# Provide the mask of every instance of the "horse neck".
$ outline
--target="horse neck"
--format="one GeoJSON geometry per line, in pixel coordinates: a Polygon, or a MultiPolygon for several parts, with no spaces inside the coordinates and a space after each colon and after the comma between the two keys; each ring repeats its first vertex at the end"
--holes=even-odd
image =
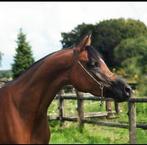
{"type": "Polygon", "coordinates": [[[38,116],[42,116],[42,115],[47,113],[47,109],[50,104],[57,93],[61,88],[63,85],[68,84],[69,67],[71,66],[72,60],[72,52],[73,51],[69,50],[64,51],[62,50],[46,58],[40,62],[36,64],[24,74],[17,79],[13,84],[13,88],[18,91],[13,92],[13,101],[15,102],[16,106],[20,112],[20,113],[29,115],[29,113],[31,118],[32,118],[32,114],[37,113],[36,115],[38,116]]]}

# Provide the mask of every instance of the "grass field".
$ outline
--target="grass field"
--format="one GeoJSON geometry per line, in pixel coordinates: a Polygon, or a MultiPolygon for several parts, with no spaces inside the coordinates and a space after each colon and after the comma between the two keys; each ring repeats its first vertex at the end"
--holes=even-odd
{"type": "MultiPolygon", "coordinates": [[[[53,144],[60,144],[58,143],[65,144],[79,144],[77,143],[86,144],[128,144],[129,142],[129,134],[128,129],[117,128],[113,127],[108,127],[93,125],[85,124],[84,127],[83,132],[80,132],[78,125],[78,123],[68,122],[64,122],[63,128],[59,126],[60,122],[58,121],[50,121],[49,124],[52,133],[50,143],[53,144]]],[[[137,110],[137,121],[138,123],[142,123],[146,122],[147,124],[147,104],[143,103],[144,104],[136,104],[137,110]]],[[[84,104],[84,111],[87,112],[105,111],[105,106],[104,104],[101,108],[98,101],[95,102],[93,101],[85,101],[84,104]]],[[[64,103],[65,109],[65,115],[75,115],[77,114],[76,109],[76,101],[68,100],[67,102],[67,99],[64,103]]],[[[106,120],[109,121],[124,122],[128,122],[127,109],[127,103],[122,103],[120,104],[122,112],[123,113],[120,113],[116,119],[106,120]]],[[[137,129],[137,143],[140,144],[146,144],[147,142],[147,130],[139,129],[137,129]]],[[[55,115],[59,114],[58,113],[58,103],[57,101],[53,101],[48,111],[48,114],[55,115]]]]}
{"type": "Polygon", "coordinates": [[[128,130],[122,129],[111,128],[105,127],[100,127],[95,125],[91,125],[85,124],[82,134],[80,131],[76,123],[70,123],[65,122],[65,124],[63,128],[60,128],[56,123],[55,127],[54,125],[52,125],[51,130],[52,132],[51,141],[50,143],[54,144],[59,143],[66,144],[64,143],[70,144],[75,143],[73,144],[79,143],[86,144],[103,143],[128,143],[128,138],[127,133],[128,135],[128,130]]]}
{"type": "MultiPolygon", "coordinates": [[[[104,127],[93,125],[91,125],[85,124],[82,134],[80,131],[78,127],[77,123],[73,123],[65,122],[63,127],[60,127],[58,121],[53,121],[55,122],[50,123],[52,135],[51,134],[51,139],[50,143],[53,144],[60,144],[58,143],[65,144],[79,144],[77,143],[86,144],[128,144],[129,142],[129,138],[128,133],[129,135],[128,129],[124,129],[111,127],[104,127]]],[[[147,130],[137,129],[137,143],[140,144],[146,144],[147,142],[147,130]]]]}

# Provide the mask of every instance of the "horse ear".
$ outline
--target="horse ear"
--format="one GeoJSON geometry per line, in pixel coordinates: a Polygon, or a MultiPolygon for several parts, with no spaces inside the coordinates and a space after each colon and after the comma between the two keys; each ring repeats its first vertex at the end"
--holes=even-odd
{"type": "Polygon", "coordinates": [[[86,35],[82,40],[77,46],[77,48],[80,52],[84,50],[85,50],[86,46],[90,46],[91,44],[91,33],[90,35],[86,35]]]}

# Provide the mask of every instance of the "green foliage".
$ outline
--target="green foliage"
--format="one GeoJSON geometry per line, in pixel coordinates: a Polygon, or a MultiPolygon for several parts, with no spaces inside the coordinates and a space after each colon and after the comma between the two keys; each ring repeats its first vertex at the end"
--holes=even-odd
{"type": "MultiPolygon", "coordinates": [[[[147,84],[147,78],[146,73],[145,75],[141,75],[139,78],[141,79],[139,81],[138,79],[138,84],[139,84],[136,91],[136,96],[139,97],[147,97],[147,86],[146,88],[147,84]]],[[[147,109],[147,103],[146,105],[146,111],[147,109]]],[[[139,109],[144,109],[142,107],[139,109]]]]}
{"type": "Polygon", "coordinates": [[[0,73],[0,79],[7,78],[11,78],[12,76],[12,72],[9,70],[1,70],[0,73]]]}
{"type": "Polygon", "coordinates": [[[16,52],[17,52],[14,58],[14,63],[12,65],[13,78],[16,78],[25,70],[33,63],[34,63],[34,59],[32,55],[31,47],[27,41],[26,43],[26,36],[22,31],[22,29],[20,29],[20,31],[18,35],[18,38],[17,43],[18,47],[16,48],[16,52]]]}
{"type": "MultiPolygon", "coordinates": [[[[146,87],[147,83],[147,46],[147,35],[145,35],[133,39],[131,38],[124,40],[122,40],[120,44],[115,48],[114,54],[117,61],[119,65],[119,66],[123,67],[121,69],[123,69],[126,75],[124,76],[126,77],[130,80],[135,80],[138,84],[136,96],[137,94],[137,97],[142,97],[147,96],[147,91],[146,87]]],[[[120,68],[118,69],[120,70],[120,68]]]]}
{"type": "Polygon", "coordinates": [[[99,50],[99,52],[103,55],[104,59],[108,66],[112,67],[112,66],[116,65],[115,62],[114,58],[113,53],[114,48],[121,42],[121,40],[128,38],[135,38],[139,36],[139,35],[143,35],[147,34],[147,28],[145,25],[145,24],[138,20],[119,18],[121,19],[115,19],[105,20],[98,23],[94,25],[90,24],[86,24],[84,23],[74,28],[71,32],[67,33],[63,33],[61,34],[63,39],[61,41],[63,48],[66,48],[70,46],[74,43],[77,43],[80,39],[82,37],[86,34],[90,32],[92,32],[92,45],[99,50]]]}
{"type": "Polygon", "coordinates": [[[146,64],[147,60],[147,35],[143,36],[142,36],[135,38],[131,38],[120,41],[122,42],[115,48],[114,55],[116,60],[119,64],[120,65],[124,66],[129,65],[130,67],[130,64],[134,62],[134,66],[138,66],[138,67],[142,68],[141,72],[146,73],[147,71],[147,62],[146,64]]]}
{"type": "Polygon", "coordinates": [[[86,35],[87,33],[95,31],[94,30],[94,25],[90,24],[81,23],[83,24],[79,25],[72,30],[71,32],[67,33],[61,33],[61,35],[63,39],[62,41],[61,39],[61,41],[63,48],[67,48],[73,45],[74,44],[78,43],[82,37],[86,35]]]}

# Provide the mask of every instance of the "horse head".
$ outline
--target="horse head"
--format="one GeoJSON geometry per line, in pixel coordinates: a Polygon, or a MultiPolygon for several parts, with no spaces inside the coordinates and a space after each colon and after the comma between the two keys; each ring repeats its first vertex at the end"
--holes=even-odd
{"type": "Polygon", "coordinates": [[[84,92],[88,92],[96,96],[100,96],[104,95],[105,97],[109,97],[114,99],[116,101],[121,102],[127,100],[128,100],[131,95],[132,91],[131,87],[121,78],[116,75],[117,74],[112,73],[102,58],[97,50],[91,46],[91,35],[87,35],[80,43],[73,47],[73,62],[71,70],[70,80],[72,85],[77,89],[80,91],[84,92]]]}

